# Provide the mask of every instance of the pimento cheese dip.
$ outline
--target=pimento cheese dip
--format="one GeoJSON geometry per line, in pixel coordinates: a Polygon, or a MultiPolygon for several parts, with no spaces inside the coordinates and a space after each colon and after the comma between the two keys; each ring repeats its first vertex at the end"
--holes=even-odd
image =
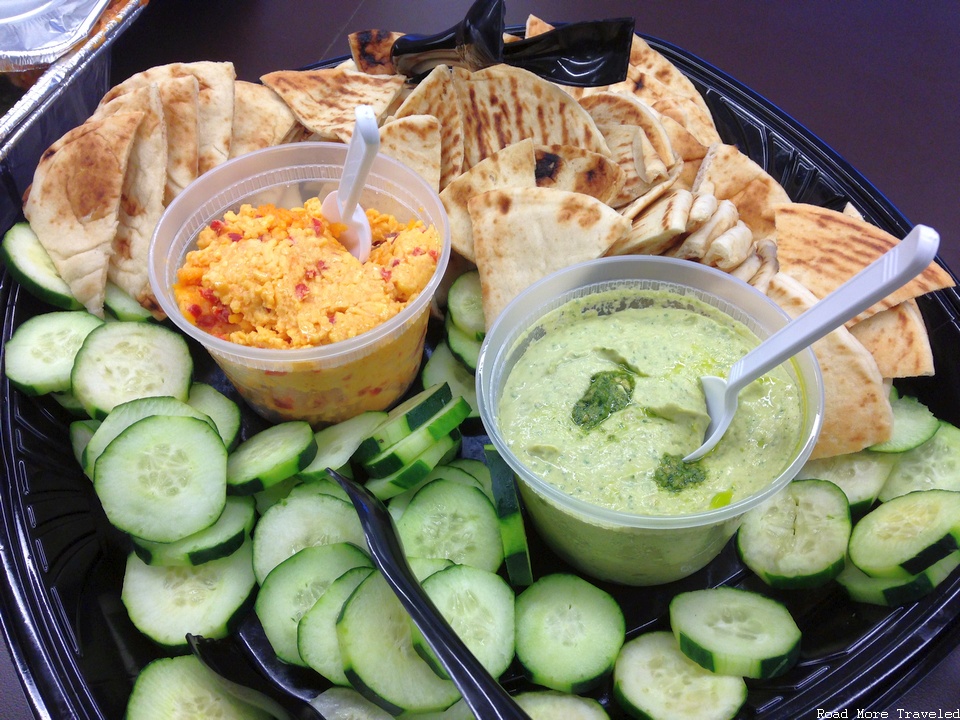
{"type": "Polygon", "coordinates": [[[187,254],[173,290],[180,310],[191,323],[216,337],[251,347],[285,349],[319,346],[351,338],[382,324],[403,310],[426,286],[436,270],[443,243],[436,229],[415,220],[405,223],[371,208],[366,211],[371,226],[373,247],[368,260],[361,264],[337,239],[346,226],[324,219],[319,198],[311,198],[301,207],[286,209],[269,204],[256,207],[246,204],[200,231],[196,249],[187,254]]]}

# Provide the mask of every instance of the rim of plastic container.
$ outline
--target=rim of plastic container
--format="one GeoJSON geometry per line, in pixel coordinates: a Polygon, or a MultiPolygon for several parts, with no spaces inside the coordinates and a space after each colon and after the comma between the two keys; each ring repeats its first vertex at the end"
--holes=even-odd
{"type": "Polygon", "coordinates": [[[369,181],[383,180],[392,187],[373,186],[374,190],[389,195],[420,218],[431,217],[423,224],[435,226],[441,238],[442,250],[434,273],[420,294],[395,316],[375,327],[354,337],[328,344],[301,348],[282,349],[250,347],[216,337],[197,327],[184,318],[173,297],[168,254],[159,251],[157,245],[163,235],[169,233],[178,239],[185,234],[189,239],[179,247],[177,263],[173,263],[174,276],[200,229],[253,193],[298,182],[318,180],[334,183],[340,175],[326,176],[313,172],[320,167],[341,171],[348,145],[339,143],[306,141],[269,147],[248,153],[220,164],[203,174],[183,190],[166,208],[151,238],[149,253],[149,279],[154,293],[163,311],[179,329],[214,354],[232,359],[265,363],[332,360],[355,353],[393,334],[419,315],[430,302],[444,274],[451,253],[449,221],[439,196],[422,177],[405,165],[380,153],[376,156],[369,175],[369,181]],[[248,174],[243,170],[249,166],[258,166],[265,157],[275,158],[275,164],[268,169],[248,174]],[[332,152],[339,157],[339,162],[309,160],[319,152],[332,152]],[[387,169],[403,175],[403,181],[385,178],[387,169]],[[239,180],[223,180],[237,175],[239,180]]]}
{"type": "Polygon", "coordinates": [[[499,399],[494,377],[517,343],[544,314],[572,299],[608,289],[615,285],[639,288],[643,282],[653,282],[685,291],[751,325],[755,332],[758,326],[772,332],[756,315],[761,313],[767,322],[773,317],[782,325],[791,319],[773,300],[745,282],[725,272],[691,261],[659,256],[621,256],[601,258],[559,270],[533,284],[511,301],[493,324],[482,345],[477,367],[477,395],[481,419],[492,442],[513,470],[531,489],[562,507],[602,524],[642,529],[675,529],[714,525],[739,516],[778,492],[793,479],[812,452],[821,431],[824,400],[822,375],[812,348],[805,348],[791,359],[792,373],[802,386],[804,406],[804,426],[798,451],[786,468],[764,488],[730,505],[705,511],[672,515],[658,515],[631,513],[603,507],[566,494],[530,471],[510,449],[499,429],[496,416],[499,399]],[[748,309],[711,291],[668,277],[678,270],[685,274],[702,274],[704,285],[735,288],[757,300],[756,308],[748,309]],[[618,276],[570,286],[570,278],[596,270],[613,273],[618,276]],[[648,266],[652,271],[643,277],[616,272],[629,266],[648,266]],[[560,286],[546,301],[536,302],[533,298],[554,285],[560,286]]]}

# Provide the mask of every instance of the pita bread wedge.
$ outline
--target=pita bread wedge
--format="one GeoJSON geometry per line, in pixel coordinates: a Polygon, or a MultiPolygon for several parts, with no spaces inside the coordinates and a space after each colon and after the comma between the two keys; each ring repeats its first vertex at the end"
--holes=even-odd
{"type": "Polygon", "coordinates": [[[661,115],[660,119],[662,127],[669,137],[672,148],[683,164],[681,173],[675,186],[688,190],[692,188],[703,159],[706,154],[708,146],[701,143],[697,138],[670,116],[661,115]]]}
{"type": "Polygon", "coordinates": [[[501,64],[473,72],[458,68],[453,68],[453,78],[461,107],[464,142],[464,169],[468,169],[493,153],[520,140],[529,138],[539,145],[573,145],[606,155],[610,153],[602,135],[591,117],[572,97],[556,86],[529,71],[501,64]]]}
{"type": "Polygon", "coordinates": [[[127,79],[107,92],[102,102],[107,102],[117,95],[143,85],[147,85],[168,78],[175,78],[193,75],[198,82],[198,173],[201,174],[229,158],[234,112],[234,84],[236,77],[234,66],[229,62],[198,61],[187,63],[174,63],[152,67],[127,79]]]}
{"type": "MultiPolygon", "coordinates": [[[[892,412],[883,378],[872,356],[846,328],[841,327],[820,339],[812,346],[823,376],[825,400],[822,431],[811,458],[828,457],[857,451],[889,438],[892,428],[892,412]]],[[[792,317],[796,317],[816,303],[818,299],[796,279],[781,272],[771,280],[767,294],[792,317]]]]}
{"type": "Polygon", "coordinates": [[[741,219],[736,224],[711,240],[706,252],[703,257],[702,262],[725,271],[729,271],[740,265],[752,253],[754,244],[752,232],[741,219]]]}
{"type": "Polygon", "coordinates": [[[631,228],[627,236],[608,250],[608,255],[631,254],[660,254],[667,250],[675,243],[679,241],[687,226],[689,215],[693,202],[693,194],[686,189],[672,189],[664,195],[633,220],[631,228]]]}
{"type": "MultiPolygon", "coordinates": [[[[790,203],[776,208],[776,230],[780,268],[798,279],[818,297],[823,297],[896,244],[898,239],[868,222],[851,217],[841,212],[808,204],[790,203]]],[[[888,309],[906,300],[937,290],[953,286],[954,282],[950,274],[934,261],[918,276],[871,307],[848,324],[864,319],[881,310],[888,309]]]]}
{"type": "Polygon", "coordinates": [[[915,300],[907,300],[889,309],[878,312],[866,319],[851,326],[850,331],[873,356],[884,378],[895,378],[933,375],[935,370],[932,350],[924,321],[915,300]]]}
{"type": "Polygon", "coordinates": [[[297,140],[304,131],[291,110],[273,90],[261,84],[238,80],[234,84],[234,116],[230,149],[231,158],[256,150],[297,140]]]}
{"type": "Polygon", "coordinates": [[[633,96],[610,92],[599,92],[580,99],[581,106],[585,108],[599,127],[615,125],[637,126],[641,128],[664,166],[668,168],[677,161],[670,139],[660,120],[660,114],[652,108],[633,96]]]}
{"type": "Polygon", "coordinates": [[[397,74],[391,55],[392,47],[397,38],[401,37],[403,33],[372,29],[350,33],[348,39],[352,59],[357,69],[368,74],[379,75],[393,75],[397,74]]]}
{"type": "Polygon", "coordinates": [[[199,119],[199,83],[193,74],[177,78],[159,79],[156,84],[160,93],[167,139],[167,166],[164,196],[164,205],[168,204],[190,183],[197,178],[199,170],[199,119]]]}
{"type": "Polygon", "coordinates": [[[125,175],[137,128],[145,116],[140,112],[128,112],[88,121],[67,133],[47,149],[41,157],[24,205],[24,214],[62,277],[76,298],[93,314],[103,317],[103,301],[113,240],[117,230],[119,208],[125,175]]]}
{"type": "Polygon", "coordinates": [[[476,262],[480,276],[483,309],[488,328],[508,303],[530,284],[552,272],[579,262],[600,257],[629,231],[629,222],[610,207],[596,199],[582,194],[553,189],[535,188],[506,188],[487,192],[470,199],[468,207],[473,226],[476,262]]]}
{"type": "Polygon", "coordinates": [[[632,221],[635,218],[672,188],[680,174],[682,166],[678,164],[671,169],[667,177],[656,183],[647,191],[625,206],[619,209],[620,213],[626,218],[632,221]]]}
{"type": "Polygon", "coordinates": [[[117,230],[113,239],[107,278],[160,318],[164,316],[150,286],[148,271],[148,257],[150,240],[163,211],[167,163],[167,142],[163,108],[158,86],[151,84],[121,95],[99,107],[93,117],[104,117],[121,112],[142,112],[143,118],[137,129],[123,182],[117,230]]]}
{"type": "Polygon", "coordinates": [[[538,186],[584,193],[610,205],[622,188],[625,180],[623,171],[615,161],[604,155],[574,146],[564,145],[539,145],[535,147],[536,173],[536,182],[538,186]]]}
{"type": "Polygon", "coordinates": [[[462,172],[464,155],[463,124],[460,105],[449,67],[441,65],[434,68],[410,93],[399,106],[395,114],[396,119],[412,115],[426,114],[436,117],[440,123],[441,141],[441,171],[440,188],[444,188],[462,172]]]}
{"type": "Polygon", "coordinates": [[[736,206],[730,200],[721,200],[718,205],[717,209],[709,219],[686,237],[680,245],[670,251],[670,255],[680,258],[700,260],[704,258],[714,240],[722,234],[735,227],[739,221],[739,217],[736,206]]]}
{"type": "Polygon", "coordinates": [[[382,120],[393,102],[402,90],[405,78],[398,75],[372,75],[344,68],[327,68],[315,70],[271,72],[261,77],[262,82],[277,93],[294,113],[302,125],[321,139],[331,141],[342,141],[350,135],[355,122],[355,106],[362,104],[371,106],[378,121],[382,120]]]}
{"type": "Polygon", "coordinates": [[[610,150],[611,156],[623,172],[624,182],[620,191],[612,200],[610,204],[615,207],[623,207],[649,191],[652,187],[668,177],[668,170],[657,154],[642,128],[634,125],[598,125],[610,150]]]}
{"type": "Polygon", "coordinates": [[[466,259],[475,262],[473,234],[468,204],[473,197],[491,190],[510,187],[531,188],[536,187],[536,162],[533,140],[527,139],[506,147],[483,160],[455,179],[441,191],[440,196],[448,216],[453,250],[466,259]]]}
{"type": "Polygon", "coordinates": [[[405,164],[426,180],[435,192],[439,192],[441,173],[441,132],[440,121],[432,115],[411,115],[390,121],[380,128],[380,152],[405,164]]]}

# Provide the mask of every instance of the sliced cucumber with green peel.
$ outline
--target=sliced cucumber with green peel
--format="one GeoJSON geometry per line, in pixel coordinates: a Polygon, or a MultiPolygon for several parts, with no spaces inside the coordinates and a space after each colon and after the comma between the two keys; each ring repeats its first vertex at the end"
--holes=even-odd
{"type": "Polygon", "coordinates": [[[941,583],[949,577],[960,564],[960,552],[953,552],[932,565],[922,572],[907,578],[874,578],[867,575],[849,561],[836,580],[844,589],[853,601],[888,607],[894,607],[914,602],[929,594],[941,583]]]}
{"type": "Polygon", "coordinates": [[[893,424],[891,437],[887,440],[870,446],[868,450],[876,452],[901,453],[919,446],[928,440],[937,432],[939,421],[931,411],[915,397],[907,396],[899,396],[891,401],[891,406],[893,413],[893,424]]]}
{"type": "Polygon", "coordinates": [[[122,321],[142,322],[151,321],[155,319],[152,313],[142,305],[128,293],[111,281],[108,281],[105,286],[104,303],[104,308],[115,318],[122,321]]]}
{"type": "Polygon", "coordinates": [[[445,461],[451,453],[455,453],[460,446],[462,438],[460,431],[456,428],[448,434],[437,440],[411,462],[401,468],[393,474],[380,478],[374,478],[366,481],[366,488],[381,500],[388,500],[393,497],[416,485],[426,478],[432,470],[445,461]]]}
{"type": "Polygon", "coordinates": [[[837,485],[825,480],[809,479],[794,481],[771,499],[745,513],[737,533],[737,548],[744,563],[768,585],[779,588],[807,588],[821,586],[836,577],[843,570],[851,528],[850,510],[846,495],[837,485]]]}
{"type": "Polygon", "coordinates": [[[468,370],[472,373],[476,372],[481,346],[481,341],[473,338],[452,322],[451,316],[448,314],[445,326],[446,334],[446,342],[453,356],[468,370]]]}
{"type": "Polygon", "coordinates": [[[530,716],[531,720],[552,720],[561,718],[565,720],[609,720],[609,716],[600,703],[595,699],[557,691],[543,690],[532,690],[517,694],[514,698],[518,705],[530,716]]]}
{"type": "Polygon", "coordinates": [[[337,620],[344,604],[357,586],[373,572],[372,567],[357,567],[348,570],[334,580],[300,619],[297,629],[297,648],[300,656],[307,665],[336,685],[348,686],[349,682],[343,671],[343,664],[338,641],[336,627],[337,620]]]}
{"type": "Polygon", "coordinates": [[[334,581],[350,569],[361,567],[372,568],[372,562],[364,551],[351,543],[336,543],[324,545],[304,547],[283,561],[271,570],[261,585],[255,604],[255,610],[270,644],[279,658],[294,665],[307,666],[298,649],[298,624],[303,615],[308,612],[334,581]]]}
{"type": "Polygon", "coordinates": [[[471,418],[479,418],[479,406],[476,394],[476,378],[453,354],[445,340],[437,344],[421,370],[421,379],[424,386],[444,382],[448,384],[453,394],[463,397],[471,406],[471,418]]]}
{"type": "Polygon", "coordinates": [[[362,462],[361,465],[370,477],[382,478],[397,472],[412,462],[432,445],[458,427],[463,420],[467,418],[470,412],[470,407],[466,400],[458,396],[447,403],[431,418],[402,440],[384,449],[381,453],[362,462]]]}
{"type": "Polygon", "coordinates": [[[849,559],[865,574],[878,578],[907,578],[922,572],[960,547],[960,492],[935,489],[912,492],[898,496],[880,505],[862,518],[853,528],[849,545],[849,559]]]}
{"type": "MultiPolygon", "coordinates": [[[[505,672],[513,660],[515,652],[515,596],[509,585],[496,573],[461,564],[454,565],[432,574],[422,581],[423,589],[457,635],[492,677],[497,678],[505,672]]],[[[411,621],[412,642],[416,650],[441,678],[450,677],[419,630],[411,621]]]]}
{"type": "Polygon", "coordinates": [[[312,427],[306,421],[286,421],[258,432],[243,442],[229,455],[227,467],[227,482],[230,492],[238,494],[253,494],[289,478],[309,466],[318,451],[312,427]]]}
{"type": "Polygon", "coordinates": [[[100,425],[100,421],[89,419],[82,419],[71,422],[68,429],[71,448],[78,463],[82,466],[84,452],[91,439],[100,425]]]}
{"type": "Polygon", "coordinates": [[[241,411],[238,404],[211,385],[200,382],[193,382],[190,387],[187,403],[192,407],[211,418],[222,438],[228,450],[233,450],[239,442],[242,419],[241,411]]]}
{"type": "Polygon", "coordinates": [[[118,321],[102,324],[87,335],[76,356],[71,375],[72,391],[91,417],[102,419],[117,405],[136,398],[152,396],[171,396],[187,402],[193,371],[193,361],[185,339],[178,333],[160,324],[118,321]]]}
{"type": "Polygon", "coordinates": [[[669,608],[670,624],[682,653],[704,668],[718,674],[764,679],[775,677],[787,672],[799,659],[801,632],[786,607],[777,601],[760,594],[727,586],[680,593],[671,600],[669,608]]]}
{"type": "Polygon", "coordinates": [[[882,502],[886,502],[898,496],[917,490],[938,489],[960,491],[960,429],[945,421],[941,421],[937,431],[928,441],[915,448],[896,455],[896,463],[877,497],[882,502]]]}
{"type": "Polygon", "coordinates": [[[262,583],[272,569],[304,547],[345,542],[351,543],[366,550],[365,536],[358,517],[352,504],[331,495],[318,492],[302,492],[279,501],[265,512],[255,526],[253,536],[253,565],[258,582],[262,583]]]}
{"type": "Polygon", "coordinates": [[[219,434],[206,422],[193,417],[154,415],[137,421],[122,431],[101,453],[94,467],[94,488],[108,519],[118,529],[141,539],[159,542],[171,542],[180,540],[213,524],[223,511],[226,498],[226,476],[227,454],[219,434]]]}
{"type": "Polygon", "coordinates": [[[411,500],[422,487],[436,479],[445,479],[471,486],[484,490],[479,482],[473,475],[447,463],[436,466],[420,483],[389,499],[387,504],[388,510],[395,521],[399,520],[411,500]]]}
{"type": "Polygon", "coordinates": [[[533,581],[530,553],[522,511],[514,472],[503,459],[494,446],[487,444],[484,449],[491,478],[491,486],[496,511],[498,516],[507,572],[512,584],[519,586],[529,586],[533,581]]]}
{"type": "Polygon", "coordinates": [[[447,309],[448,317],[457,328],[469,338],[475,341],[483,341],[486,331],[486,324],[482,304],[482,296],[479,272],[475,270],[471,270],[457,277],[451,285],[447,296],[447,309]]]}
{"type": "Polygon", "coordinates": [[[447,466],[465,471],[471,475],[479,482],[481,488],[493,501],[492,478],[490,470],[483,461],[473,458],[460,457],[450,461],[447,466]]]}
{"type": "Polygon", "coordinates": [[[318,451],[313,461],[298,474],[304,479],[313,479],[328,478],[327,468],[337,469],[348,466],[351,458],[365,439],[388,418],[388,413],[380,411],[367,411],[349,419],[322,429],[314,433],[318,451]]]}
{"type": "Polygon", "coordinates": [[[229,496],[222,512],[214,524],[181,540],[170,543],[158,543],[131,537],[133,548],[142,561],[149,565],[170,566],[181,566],[198,565],[230,555],[240,547],[248,538],[255,522],[255,507],[253,499],[249,497],[229,496]]]}
{"type": "Polygon", "coordinates": [[[406,400],[389,412],[386,419],[362,439],[355,452],[353,459],[362,462],[379,454],[386,448],[399,442],[430,419],[454,397],[449,384],[437,383],[424,385],[425,389],[406,400]]]}
{"type": "Polygon", "coordinates": [[[500,540],[498,520],[493,506],[483,492],[477,488],[449,480],[437,479],[423,486],[413,497],[397,523],[397,529],[406,553],[411,556],[420,557],[446,558],[458,564],[466,564],[493,572],[498,570],[503,561],[503,549],[500,540]]]}
{"type": "Polygon", "coordinates": [[[527,677],[533,682],[558,691],[574,693],[586,692],[600,685],[610,675],[625,638],[625,621],[621,608],[611,595],[576,575],[557,573],[541,577],[518,596],[516,602],[516,653],[527,677]]]}
{"type": "Polygon", "coordinates": [[[330,720],[393,720],[394,716],[384,710],[364,697],[351,687],[334,686],[322,692],[310,702],[311,706],[320,712],[321,716],[330,720]]]}
{"type": "Polygon", "coordinates": [[[337,623],[338,642],[342,657],[345,675],[353,687],[369,700],[395,716],[403,712],[432,712],[444,710],[459,699],[460,694],[453,682],[438,677],[417,653],[412,644],[409,616],[381,574],[376,570],[357,587],[344,605],[337,623]]]}
{"type": "Polygon", "coordinates": [[[6,376],[14,387],[31,396],[70,391],[72,386],[71,376],[76,357],[87,336],[95,329],[104,324],[101,319],[84,310],[50,312],[32,317],[17,327],[4,347],[4,369],[6,376]]]}
{"type": "Polygon", "coordinates": [[[66,282],[62,279],[49,255],[28,223],[24,221],[15,224],[6,233],[0,246],[0,257],[14,279],[33,296],[56,307],[68,310],[83,310],[83,305],[73,294],[66,282]]]}
{"type": "Polygon", "coordinates": [[[87,414],[81,403],[71,391],[52,392],[50,395],[60,406],[66,410],[73,416],[80,418],[86,418],[87,414]]]}
{"type": "Polygon", "coordinates": [[[643,634],[625,643],[617,660],[614,675],[613,694],[617,702],[630,716],[650,720],[730,720],[735,717],[747,699],[747,687],[742,677],[720,675],[707,670],[692,661],[681,652],[674,636],[669,631],[655,631],[643,634]]]}
{"type": "Polygon", "coordinates": [[[133,552],[128,556],[121,593],[121,599],[134,626],[150,639],[164,647],[186,649],[185,635],[189,633],[207,638],[224,638],[233,630],[248,609],[256,585],[252,566],[251,543],[247,541],[231,555],[196,566],[178,566],[168,567],[147,565],[133,552]]]}
{"type": "Polygon", "coordinates": [[[830,481],[837,485],[846,495],[850,508],[851,515],[857,517],[868,511],[876,501],[884,484],[898,462],[898,455],[890,453],[875,453],[867,450],[811,460],[802,467],[795,479],[818,479],[830,481]]]}

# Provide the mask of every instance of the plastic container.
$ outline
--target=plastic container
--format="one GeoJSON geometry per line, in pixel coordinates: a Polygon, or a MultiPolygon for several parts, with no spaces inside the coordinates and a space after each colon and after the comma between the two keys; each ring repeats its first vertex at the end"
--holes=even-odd
{"type": "Polygon", "coordinates": [[[337,188],[347,150],[344,144],[304,142],[267,148],[228,161],[198,178],[170,204],[156,227],[150,246],[149,270],[152,288],[164,312],[182,331],[206,349],[244,399],[261,415],[272,422],[301,418],[316,426],[342,421],[365,411],[386,409],[403,395],[416,377],[422,356],[430,303],[444,273],[450,254],[448,219],[438,195],[414,171],[384,155],[376,156],[359,202],[362,207],[376,209],[406,222],[414,217],[437,228],[444,245],[435,272],[423,291],[401,312],[379,326],[350,339],[316,347],[280,350],[248,347],[218,338],[195,326],[180,313],[172,289],[187,252],[195,248],[197,233],[207,224],[245,203],[256,205],[268,202],[291,208],[311,197],[322,197],[337,188]]]}
{"type": "Polygon", "coordinates": [[[784,325],[790,319],[775,303],[751,286],[723,272],[692,262],[661,257],[632,256],[595,260],[562,270],[536,283],[511,302],[491,328],[482,347],[477,372],[479,412],[491,440],[516,474],[522,498],[538,533],[558,555],[580,571],[599,579],[629,585],[654,585],[674,581],[694,573],[716,557],[738,527],[743,513],[779,491],[794,477],[813,450],[821,426],[823,402],[822,376],[812,350],[807,348],[786,364],[790,376],[802,388],[803,422],[795,455],[768,486],[744,499],[714,510],[677,515],[641,515],[605,508],[568,495],[527,468],[509,448],[498,424],[498,408],[503,388],[513,366],[522,359],[529,337],[538,330],[538,319],[572,299],[620,288],[648,288],[691,295],[719,308],[751,329],[761,340],[784,325]]]}

